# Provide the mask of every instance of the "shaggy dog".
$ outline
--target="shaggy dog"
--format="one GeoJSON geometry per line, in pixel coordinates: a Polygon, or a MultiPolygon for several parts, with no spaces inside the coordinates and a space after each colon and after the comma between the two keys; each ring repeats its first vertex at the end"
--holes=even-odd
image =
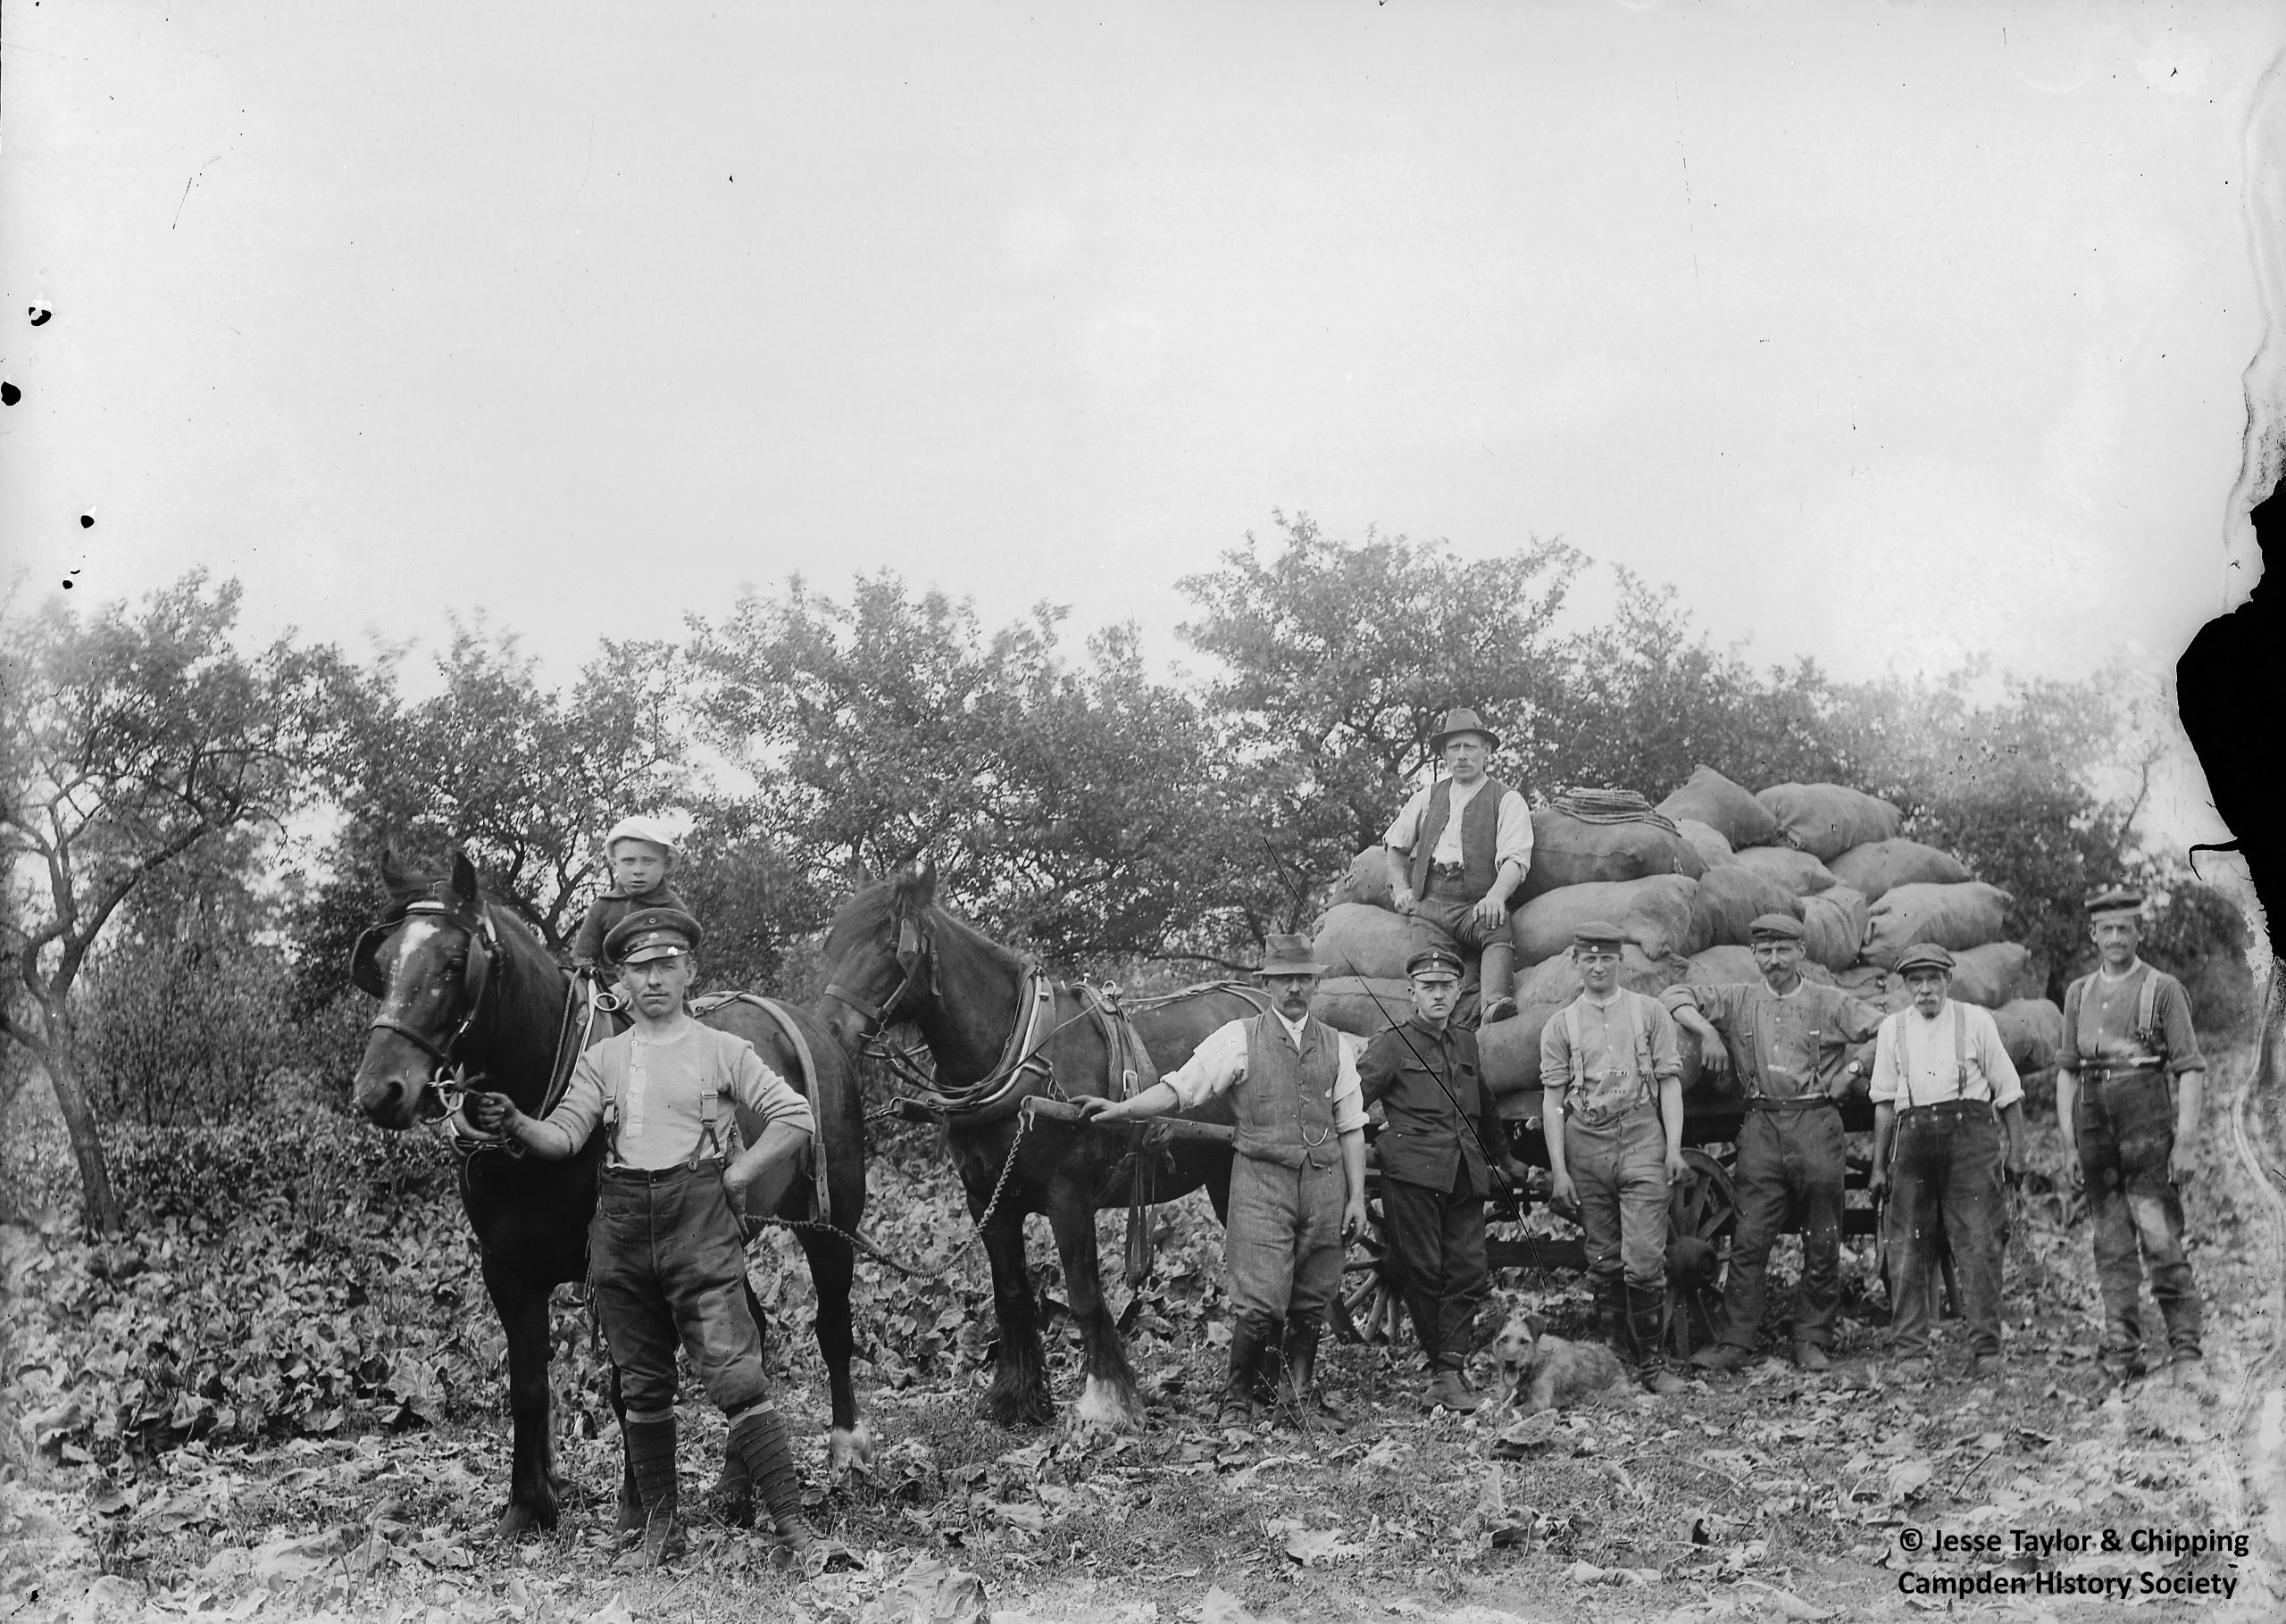
{"type": "Polygon", "coordinates": [[[1492,1342],[1490,1350],[1508,1400],[1519,1413],[1531,1414],[1545,1409],[1568,1407],[1582,1396],[1610,1387],[1628,1387],[1630,1375],[1615,1352],[1601,1343],[1581,1343],[1543,1334],[1543,1321],[1535,1314],[1520,1312],[1513,1314],[1492,1342]]]}

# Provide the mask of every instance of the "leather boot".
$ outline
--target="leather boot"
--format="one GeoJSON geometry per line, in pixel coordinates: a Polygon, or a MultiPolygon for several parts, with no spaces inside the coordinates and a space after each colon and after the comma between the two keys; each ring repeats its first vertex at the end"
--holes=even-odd
{"type": "Polygon", "coordinates": [[[1664,1312],[1664,1288],[1623,1285],[1635,1358],[1633,1367],[1643,1388],[1657,1395],[1670,1396],[1688,1391],[1686,1384],[1668,1369],[1662,1345],[1661,1326],[1664,1312]]]}
{"type": "Polygon", "coordinates": [[[643,1520],[640,1528],[640,1547],[645,1565],[660,1566],[685,1548],[679,1520],[679,1485],[677,1472],[677,1422],[672,1415],[658,1421],[628,1421],[623,1424],[624,1444],[643,1520]]]}
{"type": "Polygon", "coordinates": [[[1480,962],[1480,1026],[1513,1017],[1519,1012],[1514,995],[1515,960],[1514,949],[1507,940],[1488,942],[1481,949],[1480,962]]]}
{"type": "Polygon", "coordinates": [[[1256,1328],[1256,1335],[1260,1346],[1255,1368],[1251,1390],[1257,1418],[1276,1405],[1283,1367],[1282,1349],[1286,1321],[1281,1318],[1269,1320],[1256,1328]]]}
{"type": "Polygon", "coordinates": [[[1630,1360],[1630,1332],[1623,1276],[1597,1276],[1594,1284],[1599,1332],[1605,1343],[1624,1360],[1630,1360]]]}
{"type": "Polygon", "coordinates": [[[1260,1328],[1248,1319],[1239,1319],[1232,1322],[1229,1355],[1229,1372],[1215,1420],[1217,1427],[1249,1427],[1259,1414],[1255,1392],[1264,1350],[1264,1339],[1260,1328]]]}
{"type": "Polygon", "coordinates": [[[1280,1387],[1280,1412],[1306,1431],[1321,1429],[1339,1433],[1347,1432],[1349,1421],[1314,1385],[1314,1368],[1322,1325],[1316,1319],[1289,1320],[1284,1344],[1285,1372],[1280,1387]]]}
{"type": "Polygon", "coordinates": [[[1454,1363],[1439,1362],[1434,1369],[1424,1395],[1424,1407],[1431,1410],[1441,1407],[1463,1414],[1471,1413],[1480,1409],[1481,1401],[1466,1386],[1461,1368],[1454,1363]]]}

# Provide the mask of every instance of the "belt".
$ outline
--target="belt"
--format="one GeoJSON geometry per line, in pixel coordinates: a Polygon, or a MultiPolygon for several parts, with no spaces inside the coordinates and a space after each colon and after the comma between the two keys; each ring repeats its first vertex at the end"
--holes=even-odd
{"type": "Polygon", "coordinates": [[[2163,1075],[2165,1062],[2160,1056],[2146,1059],[2139,1058],[2124,1062],[2085,1063],[2079,1068],[2082,1077],[2098,1083],[2119,1078],[2147,1074],[2163,1075]]]}
{"type": "Polygon", "coordinates": [[[1998,1110],[1991,1100],[1958,1098],[1953,1100],[1931,1103],[1927,1104],[1896,1107],[1897,1114],[1899,1118],[1939,1112],[1959,1114],[1973,1108],[1988,1112],[1998,1110]]]}
{"type": "Polygon", "coordinates": [[[705,1159],[696,1163],[680,1162],[663,1169],[644,1169],[622,1166],[605,1169],[604,1177],[612,1181],[644,1187],[655,1187],[693,1173],[720,1173],[724,1166],[720,1160],[705,1159]]]}
{"type": "Polygon", "coordinates": [[[1647,1095],[1631,1103],[1601,1114],[1591,1116],[1575,1107],[1566,1105],[1566,1113],[1578,1125],[1592,1130],[1617,1124],[1639,1111],[1655,1109],[1653,1101],[1647,1095]]]}
{"type": "Polygon", "coordinates": [[[1840,1102],[1821,1091],[1815,1094],[1781,1098],[1758,1095],[1751,1096],[1746,1101],[1747,1110],[1777,1112],[1803,1111],[1826,1106],[1839,1109],[1840,1102]]]}

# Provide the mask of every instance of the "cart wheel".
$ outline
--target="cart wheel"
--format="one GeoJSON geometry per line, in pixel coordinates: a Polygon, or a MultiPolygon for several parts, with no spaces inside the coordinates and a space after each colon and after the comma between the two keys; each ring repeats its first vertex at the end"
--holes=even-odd
{"type": "Polygon", "coordinates": [[[1687,1357],[1696,1347],[1714,1340],[1719,1329],[1722,1303],[1722,1280],[1737,1219],[1734,1188],[1726,1169],[1713,1157],[1694,1147],[1682,1152],[1688,1175],[1671,1188],[1666,1312],[1670,1345],[1677,1357],[1687,1357]]]}
{"type": "Polygon", "coordinates": [[[1372,1226],[1348,1248],[1344,1262],[1342,1285],[1331,1306],[1330,1314],[1338,1340],[1352,1343],[1391,1343],[1396,1339],[1403,1306],[1394,1278],[1394,1270],[1379,1231],[1380,1217],[1377,1204],[1368,1211],[1372,1226]]]}

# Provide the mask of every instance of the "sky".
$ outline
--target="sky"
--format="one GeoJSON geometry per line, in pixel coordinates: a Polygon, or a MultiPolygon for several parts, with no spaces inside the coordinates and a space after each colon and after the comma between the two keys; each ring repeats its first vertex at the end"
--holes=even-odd
{"type": "MultiPolygon", "coordinates": [[[[1082,7],[41,4],[8,6],[0,73],[0,369],[23,398],[0,413],[0,544],[30,590],[133,596],[199,565],[244,581],[248,632],[436,645],[478,609],[567,678],[602,637],[667,637],[797,572],[830,595],[874,569],[970,597],[991,625],[1053,600],[1083,629],[1132,618],[1162,662],[1186,662],[1179,579],[1299,512],[1333,535],[1440,537],[1471,558],[1553,537],[1679,591],[1706,630],[1767,662],[1812,655],[1845,679],[1990,659],[1999,669],[2069,679],[2123,656],[2154,674],[2251,582],[2224,566],[2245,421],[2240,377],[2265,335],[2247,213],[2248,127],[2260,78],[2286,46],[2286,7],[2262,5],[1274,4],[1082,7]]],[[[2194,767],[2166,787],[2163,820],[2191,839],[2215,833],[2194,767]]]]}

